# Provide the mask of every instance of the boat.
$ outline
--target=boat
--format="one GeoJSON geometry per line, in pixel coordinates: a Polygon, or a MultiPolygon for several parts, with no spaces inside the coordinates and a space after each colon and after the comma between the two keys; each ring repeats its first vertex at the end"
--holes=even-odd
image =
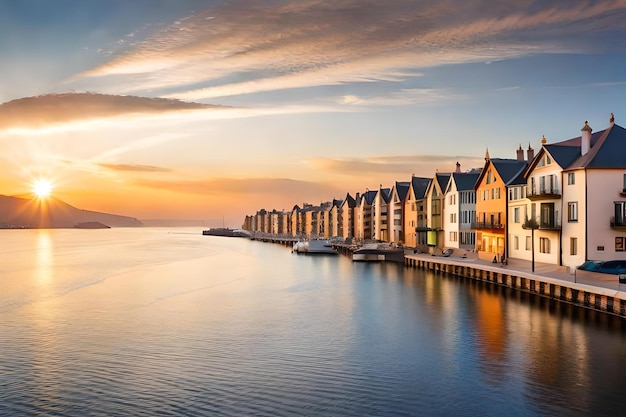
{"type": "Polygon", "coordinates": [[[249,237],[252,235],[248,231],[241,229],[236,229],[221,227],[216,228],[212,228],[205,230],[203,230],[202,235],[209,236],[237,237],[249,237]]]}
{"type": "Polygon", "coordinates": [[[352,252],[352,261],[377,262],[385,261],[398,262],[404,262],[404,248],[384,243],[367,243],[352,252]]]}
{"type": "Polygon", "coordinates": [[[337,255],[338,251],[333,247],[331,242],[327,240],[317,239],[306,241],[299,241],[294,244],[292,251],[293,252],[300,254],[300,253],[312,255],[337,255]]]}

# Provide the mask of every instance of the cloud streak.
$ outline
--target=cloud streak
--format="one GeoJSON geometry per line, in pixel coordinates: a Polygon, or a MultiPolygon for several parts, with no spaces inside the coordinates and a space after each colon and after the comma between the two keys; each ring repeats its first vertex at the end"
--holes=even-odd
{"type": "Polygon", "coordinates": [[[90,93],[69,93],[65,94],[52,94],[19,99],[0,104],[0,129],[21,128],[35,128],[81,121],[109,118],[127,115],[159,115],[204,110],[213,110],[226,109],[225,107],[196,103],[191,103],[172,99],[109,95],[90,93]]]}
{"type": "Polygon", "coordinates": [[[580,33],[605,32],[618,27],[623,29],[626,18],[626,0],[578,1],[565,5],[557,1],[504,1],[495,6],[488,0],[461,2],[449,0],[436,1],[390,0],[383,2],[372,0],[316,0],[288,1],[268,0],[263,2],[233,1],[201,11],[175,22],[144,40],[130,45],[129,49],[102,65],[80,74],[77,79],[108,77],[117,77],[120,87],[132,91],[158,89],[165,97],[198,100],[288,89],[379,81],[398,82],[420,76],[418,69],[448,64],[489,61],[533,53],[582,51],[589,46],[572,41],[571,37],[580,33]]]}

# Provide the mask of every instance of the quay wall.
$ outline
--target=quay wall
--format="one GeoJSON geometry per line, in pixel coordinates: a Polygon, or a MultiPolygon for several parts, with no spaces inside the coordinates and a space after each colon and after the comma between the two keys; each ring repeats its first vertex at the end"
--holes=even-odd
{"type": "MultiPolygon", "coordinates": [[[[570,282],[540,275],[505,269],[501,267],[471,263],[462,261],[456,261],[452,258],[428,257],[405,255],[404,260],[405,267],[427,270],[437,273],[444,273],[506,287],[562,302],[566,302],[577,306],[615,315],[626,318],[626,296],[624,292],[574,282],[570,282]]],[[[267,236],[255,236],[250,239],[270,243],[279,244],[291,248],[297,240],[296,238],[265,235],[267,236]]],[[[340,254],[350,256],[354,248],[348,245],[334,245],[340,254]]]]}
{"type": "Polygon", "coordinates": [[[622,292],[578,283],[574,283],[548,277],[484,265],[470,264],[447,259],[437,258],[430,259],[410,256],[405,256],[405,267],[416,268],[432,271],[436,273],[445,273],[506,287],[555,300],[602,312],[620,316],[626,319],[626,300],[622,292]]]}

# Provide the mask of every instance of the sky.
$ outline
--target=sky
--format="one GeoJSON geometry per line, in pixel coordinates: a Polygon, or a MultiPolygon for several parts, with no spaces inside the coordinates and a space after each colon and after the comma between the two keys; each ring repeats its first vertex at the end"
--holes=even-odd
{"type": "Polygon", "coordinates": [[[543,135],[551,143],[578,136],[586,119],[595,132],[607,128],[611,112],[617,124],[626,125],[626,0],[568,1],[492,0],[229,0],[0,0],[0,195],[28,195],[34,180],[44,178],[54,182],[53,195],[79,208],[149,219],[201,219],[240,227],[245,215],[261,209],[289,210],[296,204],[321,202],[411,179],[412,175],[431,177],[437,172],[452,172],[459,161],[463,171],[483,165],[486,148],[491,157],[514,158],[518,147],[539,149],[543,135]]]}

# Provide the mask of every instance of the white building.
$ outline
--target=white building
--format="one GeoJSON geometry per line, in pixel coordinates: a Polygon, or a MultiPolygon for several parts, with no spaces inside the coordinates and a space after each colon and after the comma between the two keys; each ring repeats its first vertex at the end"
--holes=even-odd
{"type": "Polygon", "coordinates": [[[479,170],[474,170],[467,173],[460,172],[460,164],[457,162],[457,169],[450,177],[445,192],[445,199],[443,220],[444,238],[444,247],[465,249],[469,250],[474,249],[476,232],[471,226],[476,216],[476,200],[474,187],[479,175],[479,170]]]}

